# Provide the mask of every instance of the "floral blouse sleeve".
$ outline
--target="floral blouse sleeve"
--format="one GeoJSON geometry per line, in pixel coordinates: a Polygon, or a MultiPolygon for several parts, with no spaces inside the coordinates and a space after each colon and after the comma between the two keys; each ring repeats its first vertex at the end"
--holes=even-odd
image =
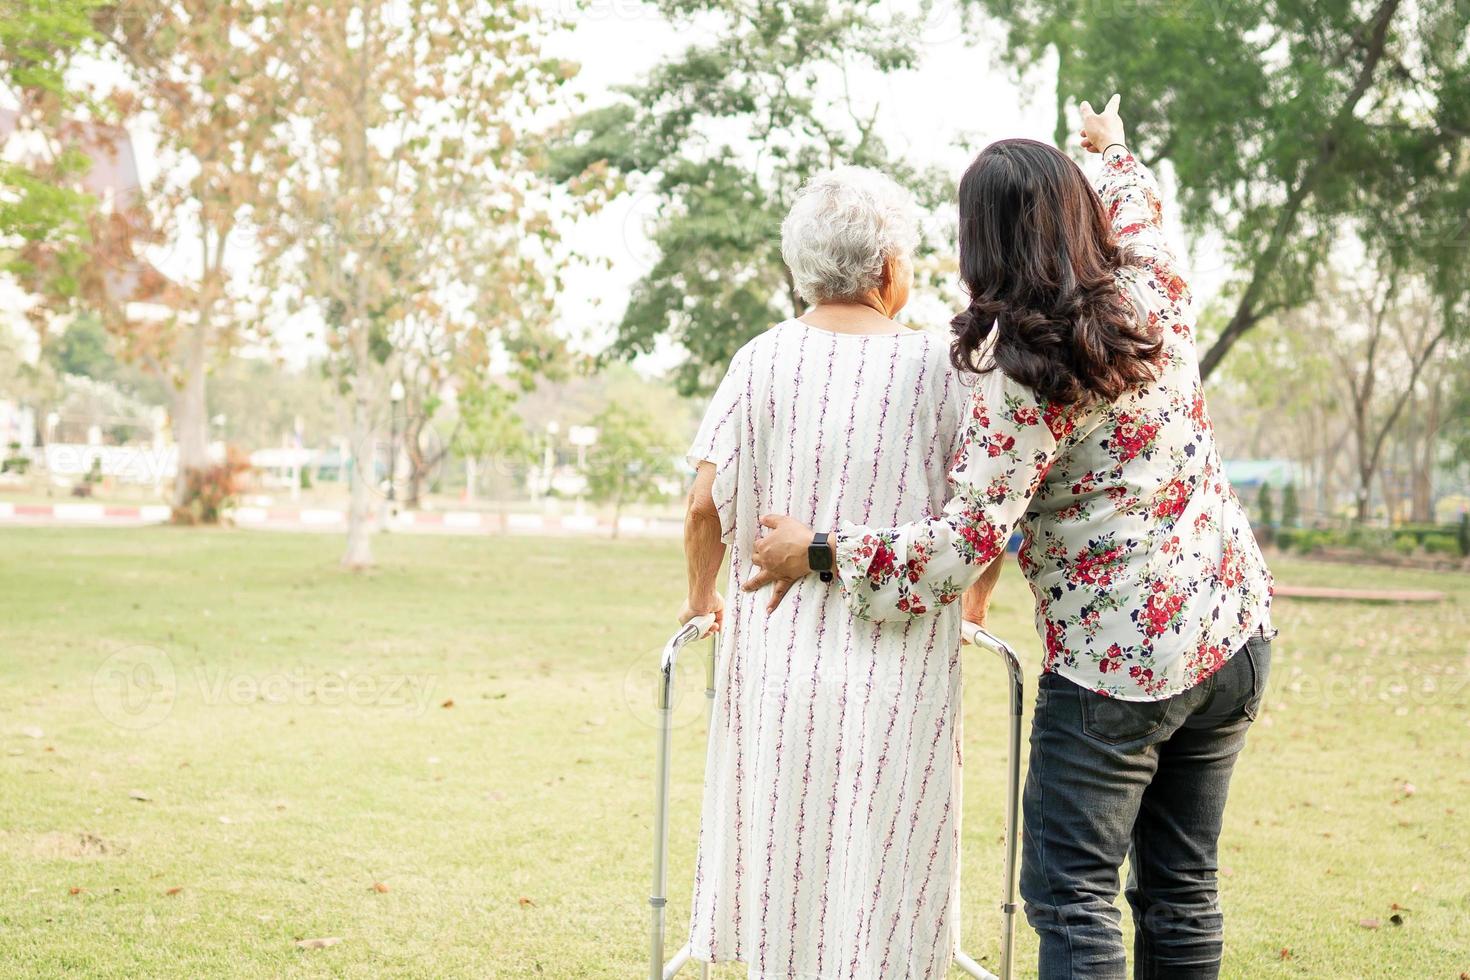
{"type": "Polygon", "coordinates": [[[1071,424],[1062,414],[1044,407],[1028,389],[1007,379],[999,370],[981,375],[970,400],[963,438],[950,469],[951,497],[941,518],[878,530],[843,520],[836,534],[836,566],[847,602],[855,616],[877,622],[924,616],[955,600],[1004,549],[1011,532],[1040,484],[1071,424]]]}
{"type": "Polygon", "coordinates": [[[1161,199],[1157,182],[1151,171],[1120,146],[1104,153],[1103,171],[1097,181],[1097,187],[1117,242],[1128,249],[1139,263],[1133,284],[1135,293],[1147,309],[1149,325],[1157,329],[1167,327],[1182,335],[1189,335],[1187,310],[1191,299],[1189,286],[1179,272],[1179,266],[1163,230],[1161,199]]]}

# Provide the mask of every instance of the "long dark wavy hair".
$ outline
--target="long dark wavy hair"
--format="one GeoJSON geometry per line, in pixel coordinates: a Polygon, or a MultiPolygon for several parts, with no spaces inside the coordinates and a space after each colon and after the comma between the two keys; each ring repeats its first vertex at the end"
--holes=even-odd
{"type": "Polygon", "coordinates": [[[969,307],[952,320],[951,360],[960,371],[981,372],[998,369],[1049,402],[1070,405],[1114,400],[1130,387],[1153,379],[1163,346],[1120,292],[1114,273],[1135,260],[1115,242],[1102,202],[1079,167],[1058,149],[1033,140],[1009,139],[988,145],[967,170],[959,186],[959,272],[971,299],[969,307]],[[976,358],[993,329],[997,331],[991,358],[982,365],[976,358]]]}

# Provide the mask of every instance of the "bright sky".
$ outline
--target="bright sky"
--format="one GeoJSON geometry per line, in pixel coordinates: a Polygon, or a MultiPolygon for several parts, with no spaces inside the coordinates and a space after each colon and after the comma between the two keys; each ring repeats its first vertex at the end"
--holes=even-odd
{"type": "MultiPolygon", "coordinates": [[[[852,96],[862,111],[877,108],[881,134],[891,148],[900,149],[918,166],[938,165],[957,177],[978,150],[993,139],[1020,136],[1049,140],[1054,132],[1055,110],[1051,68],[1045,66],[1022,86],[1000,57],[1002,40],[995,28],[965,29],[953,0],[936,0],[924,26],[922,60],[916,70],[886,76],[854,72],[850,79],[852,96]]],[[[630,286],[651,267],[656,257],[645,233],[657,202],[636,192],[566,232],[565,239],[590,261],[566,277],[567,290],[559,301],[562,328],[580,347],[597,349],[607,342],[626,302],[630,286]]],[[[675,29],[650,8],[633,0],[592,0],[577,6],[570,0],[545,0],[575,24],[573,29],[548,41],[547,52],[583,65],[572,87],[589,107],[606,103],[610,87],[635,79],[684,45],[713,38],[711,31],[675,29]]],[[[277,340],[287,360],[299,364],[323,350],[310,317],[301,317],[276,329],[277,340]]],[[[188,280],[196,249],[186,241],[150,254],[150,258],[167,273],[188,280]]],[[[154,136],[141,126],[132,134],[143,181],[154,179],[160,165],[154,136]]],[[[1213,293],[1222,274],[1218,261],[1200,263],[1196,254],[1196,296],[1213,293]]],[[[940,326],[948,320],[949,308],[933,300],[916,306],[911,319],[940,326]]],[[[657,370],[679,358],[677,350],[657,354],[643,367],[657,370]]],[[[918,0],[893,0],[896,8],[918,9],[918,0]]],[[[1077,93],[1098,103],[1111,93],[1077,93]]]]}

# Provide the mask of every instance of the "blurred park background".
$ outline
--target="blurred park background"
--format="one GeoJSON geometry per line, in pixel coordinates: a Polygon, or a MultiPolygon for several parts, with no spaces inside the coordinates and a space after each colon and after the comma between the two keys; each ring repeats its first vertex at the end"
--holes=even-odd
{"type": "MultiPolygon", "coordinates": [[[[1229,976],[1463,976],[1470,966],[1470,856],[1463,831],[1470,662],[1470,14],[1466,0],[969,0],[752,3],[735,0],[0,0],[0,743],[0,961],[23,975],[627,976],[638,968],[652,743],[643,708],[653,655],[683,594],[678,549],[687,444],[708,393],[741,343],[801,309],[779,257],[779,219],[806,175],[841,162],[880,167],[914,190],[928,216],[910,327],[942,333],[956,305],[953,187],[965,164],[990,139],[1028,135],[1070,147],[1076,102],[1121,93],[1134,149],[1164,180],[1170,233],[1193,275],[1209,404],[1228,469],[1287,588],[1374,588],[1412,594],[1412,605],[1283,597],[1281,670],[1234,808],[1229,976]]],[[[1000,729],[981,719],[966,734],[981,764],[967,806],[967,936],[993,936],[1000,729]]],[[[691,855],[698,718],[680,733],[688,777],[677,829],[691,855]]],[[[1000,624],[1035,655],[1023,587],[1003,585],[1000,624]]],[[[985,719],[987,664],[967,692],[972,718],[985,719]]]]}

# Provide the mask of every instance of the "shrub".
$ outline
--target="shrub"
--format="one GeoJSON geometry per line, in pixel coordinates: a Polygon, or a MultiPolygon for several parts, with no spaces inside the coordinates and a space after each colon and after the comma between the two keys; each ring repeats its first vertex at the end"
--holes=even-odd
{"type": "Polygon", "coordinates": [[[229,447],[223,463],[188,472],[186,480],[185,503],[172,509],[172,522],[180,525],[219,524],[224,512],[243,490],[243,477],[251,469],[248,459],[243,452],[234,447],[229,447]]]}
{"type": "Polygon", "coordinates": [[[1426,535],[1423,540],[1423,547],[1428,554],[1443,555],[1454,557],[1461,555],[1460,542],[1455,534],[1447,533],[1438,533],[1430,535],[1426,535]]]}
{"type": "Polygon", "coordinates": [[[1299,505],[1296,488],[1294,482],[1288,482],[1283,489],[1281,501],[1281,523],[1283,527],[1294,528],[1299,524],[1300,518],[1299,505]]]}
{"type": "Polygon", "coordinates": [[[24,476],[28,470],[31,460],[21,453],[21,444],[17,441],[11,441],[8,446],[8,454],[3,461],[0,461],[0,473],[12,472],[20,476],[24,476]]]}

